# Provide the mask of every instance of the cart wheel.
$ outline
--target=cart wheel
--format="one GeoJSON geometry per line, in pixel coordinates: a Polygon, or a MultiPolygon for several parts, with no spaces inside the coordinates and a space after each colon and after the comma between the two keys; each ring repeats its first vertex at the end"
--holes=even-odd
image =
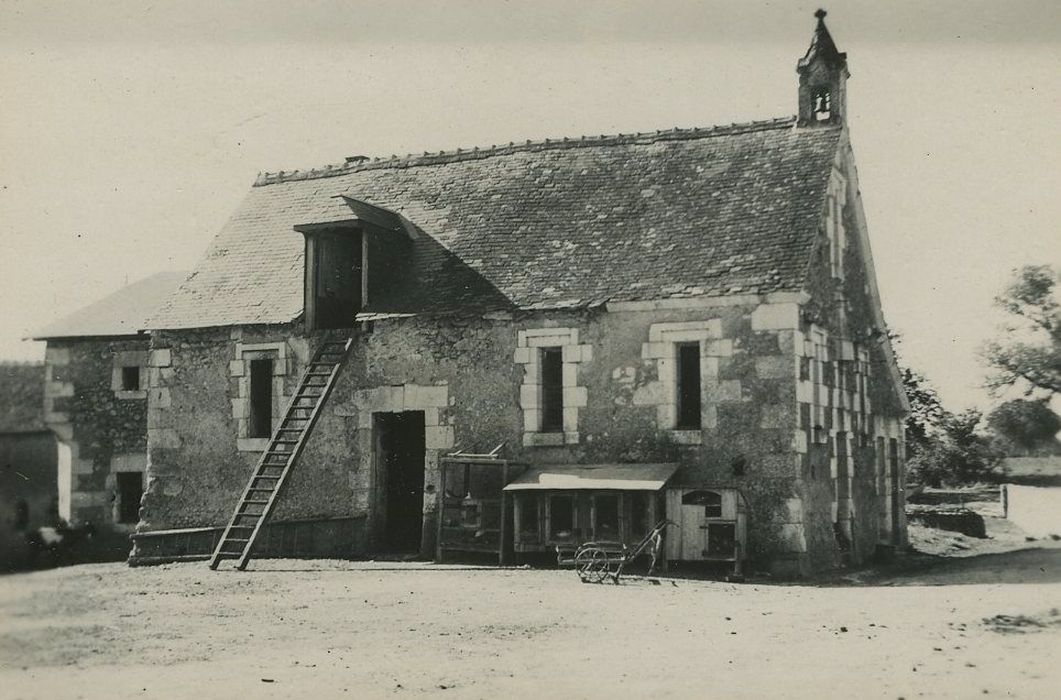
{"type": "Polygon", "coordinates": [[[601,583],[607,577],[610,571],[610,563],[608,553],[598,548],[588,548],[579,552],[576,558],[576,569],[582,582],[601,583]]]}

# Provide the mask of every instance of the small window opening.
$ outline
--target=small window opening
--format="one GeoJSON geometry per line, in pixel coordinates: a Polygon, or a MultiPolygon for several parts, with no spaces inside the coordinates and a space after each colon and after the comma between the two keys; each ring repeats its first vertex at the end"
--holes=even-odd
{"type": "Polygon", "coordinates": [[[563,375],[562,352],[560,348],[546,348],[541,350],[542,405],[541,431],[546,432],[559,432],[563,430],[563,375]]]}
{"type": "Polygon", "coordinates": [[[683,505],[703,506],[704,510],[704,517],[709,518],[718,518],[722,517],[722,497],[720,493],[712,491],[702,490],[690,492],[684,495],[682,501],[683,505]]]}
{"type": "Polygon", "coordinates": [[[137,366],[124,366],[121,370],[121,387],[123,391],[140,391],[140,368],[137,366]]]}
{"type": "Polygon", "coordinates": [[[678,344],[677,349],[678,358],[677,387],[678,404],[677,419],[677,430],[701,430],[701,387],[700,364],[700,347],[699,343],[678,344]]]}
{"type": "Polygon", "coordinates": [[[273,359],[255,359],[250,361],[250,416],[248,437],[255,438],[270,437],[272,433],[273,359]]]}
{"type": "Polygon", "coordinates": [[[619,496],[615,494],[600,494],[595,497],[595,511],[594,536],[599,539],[606,540],[619,540],[619,496]]]}
{"type": "Polygon", "coordinates": [[[118,523],[136,523],[139,519],[139,511],[140,503],[143,492],[143,474],[139,472],[118,472],[117,477],[118,503],[118,523]]]}
{"type": "Polygon", "coordinates": [[[824,87],[818,87],[814,93],[814,113],[816,121],[825,121],[830,119],[831,115],[831,94],[828,88],[824,87]]]}
{"type": "Polygon", "coordinates": [[[707,556],[714,558],[730,558],[735,556],[736,546],[736,534],[735,525],[724,523],[708,524],[708,537],[707,556]]]}
{"type": "Polygon", "coordinates": [[[574,499],[570,496],[551,496],[550,501],[550,538],[555,539],[571,539],[574,535],[574,499]]]}

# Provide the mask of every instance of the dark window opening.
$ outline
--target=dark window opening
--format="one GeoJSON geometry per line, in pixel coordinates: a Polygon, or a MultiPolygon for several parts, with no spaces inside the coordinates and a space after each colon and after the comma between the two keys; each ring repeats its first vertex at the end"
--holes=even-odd
{"type": "Polygon", "coordinates": [[[140,391],[140,368],[137,366],[125,366],[121,368],[121,387],[123,391],[140,391]]]}
{"type": "Polygon", "coordinates": [[[563,430],[563,375],[562,352],[560,348],[547,348],[541,350],[542,404],[541,408],[542,412],[541,428],[542,432],[559,432],[563,430]]]}
{"type": "Polygon", "coordinates": [[[828,88],[824,87],[819,87],[815,89],[813,100],[814,100],[813,109],[816,121],[824,121],[830,119],[831,113],[831,94],[828,88]]]}
{"type": "Polygon", "coordinates": [[[677,387],[678,403],[677,428],[681,430],[699,430],[701,426],[701,387],[700,364],[700,348],[699,343],[691,343],[677,345],[678,372],[677,387]]]}
{"type": "Polygon", "coordinates": [[[735,526],[732,524],[725,524],[717,523],[708,525],[708,535],[707,556],[711,557],[726,558],[734,557],[736,547],[735,526]]]}
{"type": "Polygon", "coordinates": [[[747,466],[747,459],[742,454],[733,459],[731,463],[733,474],[735,476],[741,476],[745,475],[747,466]]]}
{"type": "Polygon", "coordinates": [[[141,472],[121,472],[117,475],[118,507],[118,523],[138,523],[140,503],[143,492],[143,476],[141,472]]]}
{"type": "Polygon", "coordinates": [[[551,496],[550,501],[550,530],[549,534],[551,539],[568,539],[574,537],[574,499],[570,496],[551,496]]]}
{"type": "Polygon", "coordinates": [[[362,241],[359,231],[340,234],[319,234],[314,237],[309,247],[312,252],[308,274],[308,293],[312,294],[312,302],[306,305],[313,310],[311,324],[318,329],[348,328],[353,327],[356,315],[362,306],[362,241]]]}
{"type": "Polygon", "coordinates": [[[536,541],[539,535],[539,501],[537,496],[520,496],[520,514],[519,531],[523,540],[527,541],[532,540],[536,541]]]}
{"type": "Polygon", "coordinates": [[[615,494],[600,494],[595,497],[595,511],[594,536],[599,539],[608,540],[619,540],[619,496],[615,494]]]}
{"type": "Polygon", "coordinates": [[[255,359],[250,361],[250,421],[248,437],[255,438],[270,437],[272,433],[273,367],[274,360],[270,359],[255,359]]]}
{"type": "Polygon", "coordinates": [[[650,502],[651,495],[644,493],[636,493],[632,495],[631,514],[632,532],[629,534],[634,538],[639,538],[648,533],[651,528],[649,521],[650,513],[650,502]]]}
{"type": "Polygon", "coordinates": [[[722,497],[720,493],[712,491],[702,490],[690,492],[684,495],[682,501],[682,505],[704,506],[704,517],[711,518],[718,518],[722,517],[722,497]]]}

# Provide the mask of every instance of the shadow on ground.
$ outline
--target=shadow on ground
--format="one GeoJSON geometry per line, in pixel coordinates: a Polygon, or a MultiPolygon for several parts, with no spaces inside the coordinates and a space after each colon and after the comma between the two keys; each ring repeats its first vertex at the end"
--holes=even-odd
{"type": "Polygon", "coordinates": [[[913,552],[897,558],[892,564],[834,576],[818,583],[822,585],[861,585],[894,586],[1055,583],[1061,582],[1061,547],[1035,547],[1000,553],[992,553],[963,557],[949,557],[913,552]]]}

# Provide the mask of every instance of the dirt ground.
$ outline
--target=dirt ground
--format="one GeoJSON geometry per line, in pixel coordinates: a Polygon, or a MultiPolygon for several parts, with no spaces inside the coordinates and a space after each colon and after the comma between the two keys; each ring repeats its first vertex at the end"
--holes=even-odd
{"type": "Polygon", "coordinates": [[[913,531],[922,548],[961,556],[907,555],[887,570],[866,570],[793,586],[757,580],[742,584],[682,579],[632,579],[623,585],[581,585],[574,572],[366,562],[272,560],[255,562],[250,572],[211,572],[202,563],[131,569],[119,564],[93,564],[0,578],[0,694],[7,698],[258,697],[539,697],[590,698],[639,697],[816,698],[1061,697],[1061,547],[1055,542],[1027,542],[1003,523],[990,523],[991,538],[950,550],[950,533],[913,531]]]}

